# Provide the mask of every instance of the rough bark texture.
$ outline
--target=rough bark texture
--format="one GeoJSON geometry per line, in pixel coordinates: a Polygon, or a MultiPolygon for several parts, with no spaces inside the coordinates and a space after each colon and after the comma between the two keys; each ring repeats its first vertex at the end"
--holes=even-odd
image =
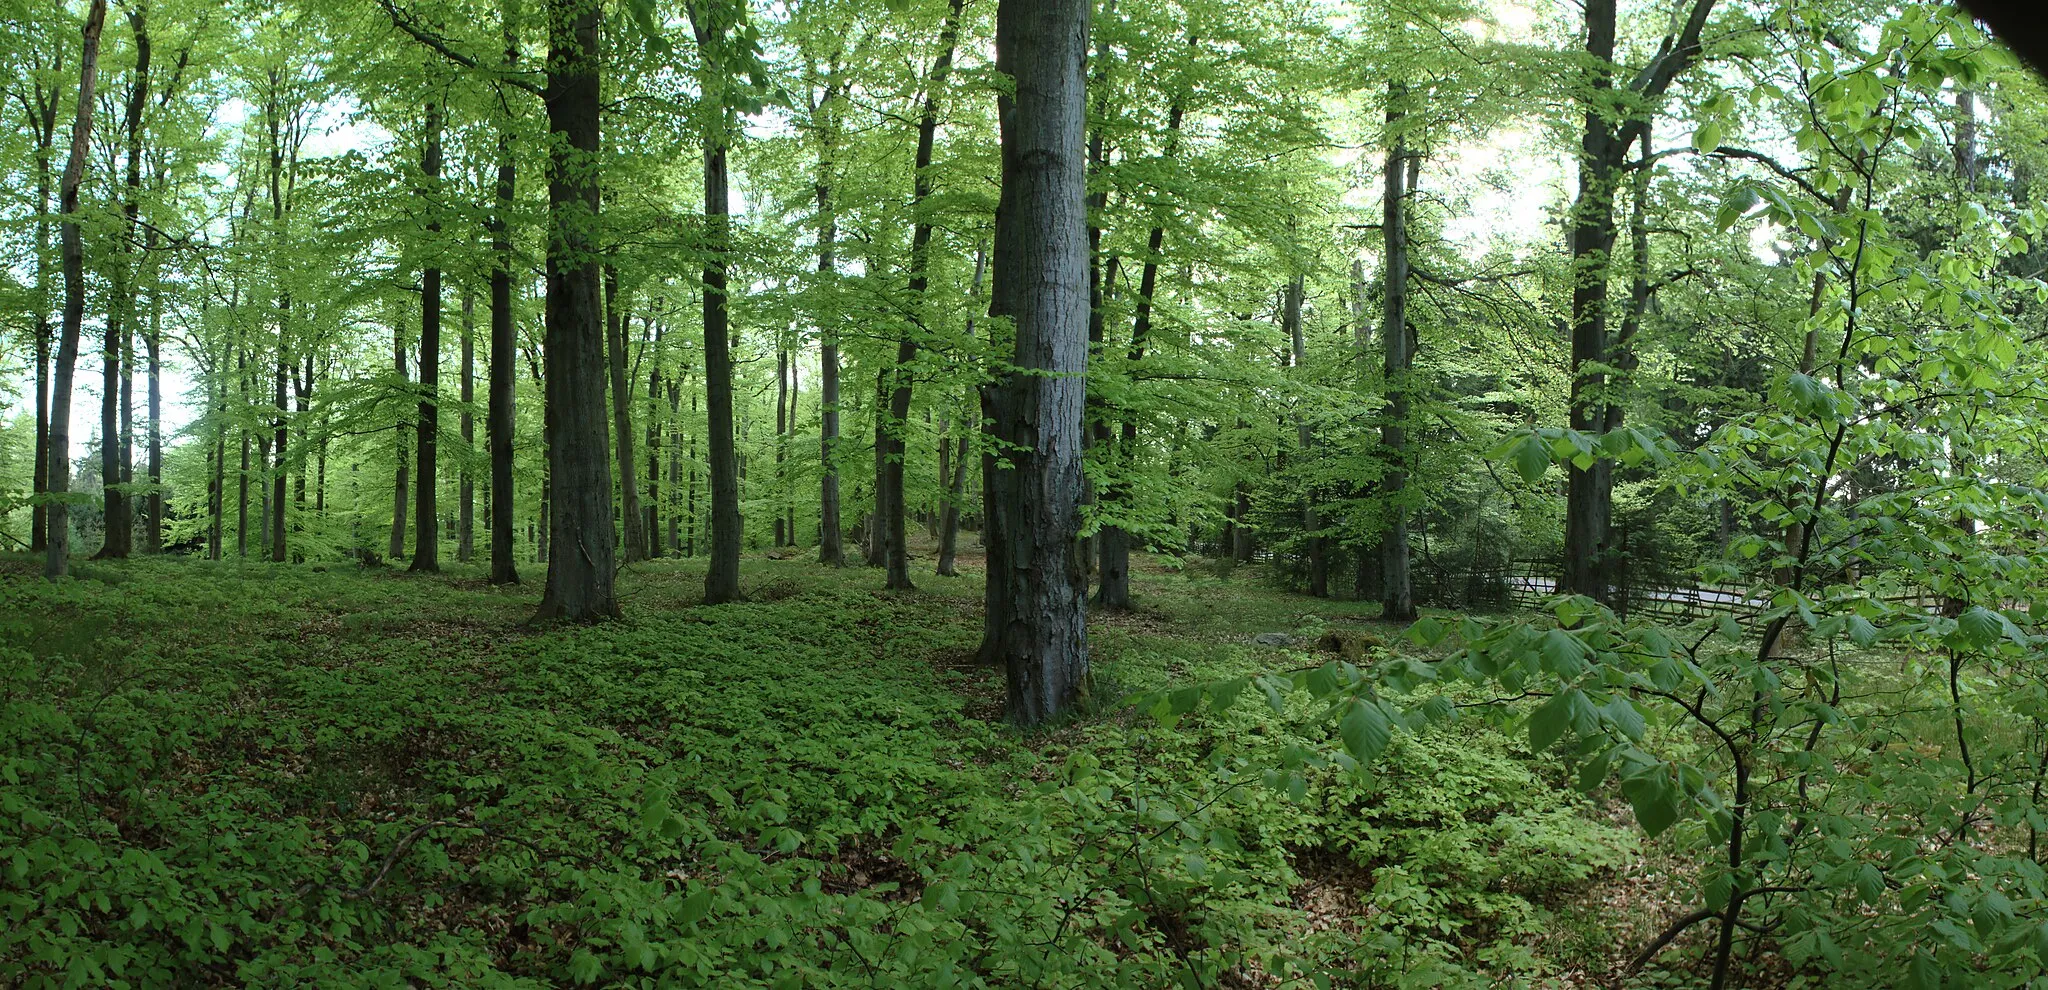
{"type": "Polygon", "coordinates": [[[600,5],[594,0],[551,0],[549,73],[546,99],[552,142],[549,189],[551,224],[547,259],[545,419],[552,544],[544,596],[535,620],[595,621],[618,615],[613,585],[616,538],[613,522],[611,461],[606,433],[603,298],[596,241],[600,201],[598,175],[600,101],[599,68],[600,5]]]}
{"type": "Polygon", "coordinates": [[[1385,262],[1383,293],[1382,340],[1385,358],[1384,376],[1387,406],[1380,434],[1387,464],[1382,486],[1388,521],[1381,538],[1382,619],[1407,622],[1417,616],[1412,591],[1405,493],[1410,457],[1407,435],[1410,393],[1408,380],[1414,357],[1406,313],[1408,297],[1407,182],[1409,152],[1400,130],[1405,115],[1401,107],[1407,88],[1396,82],[1389,85],[1388,129],[1394,136],[1388,148],[1384,168],[1382,236],[1385,262]]]}
{"type": "Polygon", "coordinates": [[[997,20],[998,69],[1016,80],[1015,95],[999,98],[1002,135],[1002,185],[995,250],[992,313],[1010,318],[1015,328],[1014,367],[984,392],[996,462],[985,463],[990,521],[987,639],[982,654],[1006,667],[1006,716],[1015,726],[1038,726],[1078,704],[1088,677],[1085,588],[1074,551],[1082,475],[1081,438],[1089,294],[1085,194],[1086,53],[1090,7],[1088,0],[1001,0],[997,20]]]}
{"type": "MultiPolygon", "coordinates": [[[[419,399],[416,414],[415,546],[408,570],[415,572],[438,572],[439,535],[437,502],[438,404],[439,357],[442,308],[442,272],[436,263],[422,271],[422,316],[419,363],[419,399]]],[[[425,139],[422,157],[423,188],[421,192],[429,218],[434,217],[442,160],[441,136],[442,112],[439,105],[429,102],[426,107],[425,139]]],[[[426,224],[430,242],[437,241],[442,226],[436,218],[426,224]]]]}
{"type": "Polygon", "coordinates": [[[77,219],[80,189],[89,150],[100,41],[106,13],[105,0],[93,0],[81,33],[80,85],[69,155],[59,188],[60,248],[65,297],[52,390],[49,425],[48,490],[53,497],[48,516],[49,529],[45,551],[45,576],[53,580],[68,573],[69,519],[63,497],[69,490],[70,473],[69,442],[70,404],[85,302],[83,250],[77,219]]]}
{"type": "Polygon", "coordinates": [[[620,482],[623,560],[628,563],[644,559],[646,552],[645,520],[642,515],[637,487],[637,465],[631,416],[632,378],[627,373],[625,327],[628,318],[621,312],[616,270],[607,264],[604,271],[606,349],[608,361],[615,440],[620,482]]]}

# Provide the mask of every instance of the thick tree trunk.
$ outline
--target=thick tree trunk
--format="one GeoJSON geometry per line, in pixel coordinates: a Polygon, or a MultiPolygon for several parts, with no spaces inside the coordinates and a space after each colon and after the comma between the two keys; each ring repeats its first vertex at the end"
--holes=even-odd
{"type": "MultiPolygon", "coordinates": [[[[416,428],[415,544],[409,572],[437,572],[439,543],[437,497],[438,435],[438,382],[442,301],[442,272],[437,263],[422,270],[422,326],[419,357],[420,381],[416,428]]],[[[425,142],[422,158],[422,172],[426,185],[422,191],[429,217],[434,217],[442,160],[441,136],[442,108],[431,101],[426,105],[425,142]]],[[[430,241],[438,242],[441,225],[437,219],[430,219],[426,225],[430,241]]]]}
{"type": "Polygon", "coordinates": [[[89,151],[100,41],[106,13],[105,0],[93,0],[82,30],[80,84],[69,155],[60,186],[60,244],[65,300],[55,366],[49,420],[48,483],[51,496],[45,557],[45,576],[53,580],[68,573],[69,533],[68,507],[63,500],[70,483],[69,432],[70,406],[85,300],[83,249],[77,219],[80,188],[89,151]]]}
{"type": "MultiPolygon", "coordinates": [[[[706,575],[705,604],[716,605],[740,599],[739,572],[742,519],[739,506],[739,466],[735,445],[730,327],[726,292],[730,229],[727,166],[727,147],[733,128],[730,109],[720,106],[702,135],[706,263],[703,270],[703,315],[711,500],[711,559],[706,575]]],[[[710,33],[717,28],[693,0],[689,10],[700,50],[714,50],[724,42],[710,33]]],[[[707,65],[707,75],[725,72],[724,66],[707,65]]]]}
{"type": "Polygon", "coordinates": [[[458,422],[463,454],[458,481],[457,560],[466,564],[473,556],[475,499],[474,478],[470,467],[475,440],[473,411],[475,363],[474,316],[474,291],[467,282],[462,290],[460,334],[460,395],[461,409],[458,422]]]}
{"type": "Polygon", "coordinates": [[[1088,678],[1085,589],[1075,553],[1082,471],[1081,437],[1089,302],[1084,138],[1089,0],[1001,0],[997,21],[998,69],[1016,80],[1015,96],[999,96],[1002,126],[1002,185],[995,250],[992,313],[1010,318],[1015,328],[1015,367],[985,391],[995,443],[1009,470],[985,466],[991,522],[987,657],[1005,665],[1007,720],[1020,727],[1038,726],[1079,704],[1088,678]]]}
{"type": "Polygon", "coordinates": [[[547,259],[545,425],[549,473],[552,543],[545,593],[535,620],[595,621],[619,614],[613,586],[616,536],[613,524],[611,460],[606,436],[604,308],[598,251],[600,120],[600,7],[589,0],[551,0],[549,73],[546,99],[552,143],[549,190],[552,229],[547,259]]]}
{"type": "Polygon", "coordinates": [[[1381,555],[1383,620],[1408,621],[1416,617],[1411,581],[1405,490],[1410,459],[1406,423],[1410,406],[1411,335],[1407,328],[1408,275],[1407,204],[1408,149],[1402,133],[1406,87],[1398,82],[1389,85],[1386,119],[1391,138],[1384,167],[1382,235],[1385,263],[1383,295],[1382,340],[1385,357],[1384,376],[1387,404],[1381,431],[1387,466],[1382,486],[1388,521],[1381,538],[1381,555]]]}
{"type": "Polygon", "coordinates": [[[623,561],[629,563],[643,559],[646,553],[645,521],[641,512],[637,481],[637,459],[634,448],[634,435],[631,417],[632,377],[627,372],[625,326],[629,319],[620,309],[617,271],[608,264],[603,273],[606,311],[605,324],[612,410],[615,421],[614,432],[620,479],[623,561]]]}

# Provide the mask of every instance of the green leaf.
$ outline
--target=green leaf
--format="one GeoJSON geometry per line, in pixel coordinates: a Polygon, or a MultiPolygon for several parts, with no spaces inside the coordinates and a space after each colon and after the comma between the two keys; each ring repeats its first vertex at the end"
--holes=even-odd
{"type": "Polygon", "coordinates": [[[1879,635],[1878,629],[1866,619],[1859,615],[1851,614],[1846,619],[1846,634],[1855,645],[1866,648],[1875,644],[1879,635]]]}
{"type": "Polygon", "coordinates": [[[1638,822],[1649,836],[1655,837],[1674,824],[1678,816],[1677,802],[1668,775],[1661,764],[1623,780],[1622,789],[1636,815],[1638,822]]]}
{"type": "Polygon", "coordinates": [[[1527,721],[1531,750],[1538,752],[1546,750],[1561,738],[1571,722],[1571,697],[1580,693],[1575,688],[1558,694],[1531,713],[1527,721]]]}
{"type": "Polygon", "coordinates": [[[1340,725],[1340,733],[1347,751],[1362,763],[1369,763],[1382,753],[1391,740],[1391,726],[1385,713],[1376,702],[1354,699],[1340,725]]]}
{"type": "Polygon", "coordinates": [[[1538,435],[1531,433],[1516,445],[1512,455],[1514,468],[1524,481],[1533,484],[1541,480],[1551,465],[1551,457],[1548,447],[1538,435]]]}
{"type": "Polygon", "coordinates": [[[1693,142],[1694,149],[1701,153],[1709,153],[1720,147],[1723,135],[1721,123],[1714,121],[1709,121],[1695,131],[1693,142]]]}
{"type": "Polygon", "coordinates": [[[1997,642],[2004,635],[2006,622],[2003,616],[1981,606],[1971,606],[1958,617],[1957,628],[1962,641],[1971,649],[1983,649],[1997,642]]]}

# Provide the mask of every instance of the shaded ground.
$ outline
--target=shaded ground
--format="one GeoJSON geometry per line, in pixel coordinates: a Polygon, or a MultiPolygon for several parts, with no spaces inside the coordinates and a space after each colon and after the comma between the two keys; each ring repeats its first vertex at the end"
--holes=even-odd
{"type": "Polygon", "coordinates": [[[1330,731],[1302,702],[1278,715],[1259,701],[1188,718],[1170,733],[1114,704],[1128,692],[1314,662],[1306,648],[1330,628],[1369,628],[1372,604],[1312,601],[1262,588],[1248,571],[1228,580],[1145,562],[1138,572],[1139,611],[1095,619],[1096,713],[1050,733],[1022,739],[1000,726],[1000,679],[968,663],[980,627],[978,578],[920,577],[916,593],[883,593],[878,572],[749,559],[746,605],[700,608],[701,565],[658,560],[623,575],[624,620],[601,627],[528,631],[532,589],[493,589],[462,569],[445,575],[169,561],[82,565],[78,579],[50,587],[24,559],[0,562],[0,909],[0,975],[21,986],[205,985],[1176,986],[1306,986],[1317,972],[1346,983],[1405,975],[1417,985],[1488,985],[1504,977],[1566,986],[1607,970],[1618,926],[1575,909],[1635,853],[1631,834],[1604,821],[1505,734],[1476,720],[1451,734],[1402,739],[1365,778],[1315,764],[1330,731]],[[1302,651],[1252,647],[1256,634],[1291,633],[1302,651]]]}

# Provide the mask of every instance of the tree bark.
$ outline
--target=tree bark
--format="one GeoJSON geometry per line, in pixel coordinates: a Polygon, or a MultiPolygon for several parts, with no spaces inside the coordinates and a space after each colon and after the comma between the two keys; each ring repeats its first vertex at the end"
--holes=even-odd
{"type": "Polygon", "coordinates": [[[647,487],[645,507],[645,534],[648,558],[662,557],[660,522],[663,506],[660,464],[662,426],[659,415],[659,405],[663,384],[661,369],[661,345],[665,327],[657,323],[653,311],[643,314],[643,338],[650,354],[645,433],[647,452],[647,487]]]}
{"type": "Polygon", "coordinates": [[[95,557],[113,559],[128,558],[132,548],[133,523],[126,468],[128,432],[121,423],[131,365],[124,363],[134,305],[131,276],[136,264],[131,249],[139,223],[142,154],[141,139],[142,116],[148,97],[151,48],[146,22],[146,9],[137,7],[127,13],[135,41],[136,59],[122,123],[125,152],[120,247],[112,264],[111,288],[102,349],[101,442],[101,472],[104,494],[104,543],[95,557]]]}
{"type": "Polygon", "coordinates": [[[983,392],[994,436],[991,445],[1009,469],[985,462],[991,528],[985,654],[1006,669],[1006,716],[1020,728],[1041,725],[1079,704],[1088,678],[1085,588],[1075,552],[1082,475],[1081,444],[1089,297],[1084,139],[1089,0],[1001,0],[997,17],[997,69],[1016,80],[1015,95],[998,96],[1002,135],[1002,178],[994,261],[993,314],[1009,317],[1015,329],[1014,371],[1004,374],[983,392]]]}
{"type": "Polygon", "coordinates": [[[551,231],[547,258],[545,424],[550,491],[552,548],[543,600],[534,619],[588,622],[618,615],[613,585],[616,538],[613,523],[611,460],[606,435],[603,299],[597,245],[600,198],[597,166],[600,152],[600,5],[594,0],[550,0],[550,50],[546,100],[552,145],[549,188],[551,231]]]}
{"type": "MultiPolygon", "coordinates": [[[[938,576],[958,576],[956,564],[957,543],[966,486],[969,445],[967,425],[963,422],[953,462],[947,498],[941,514],[940,531],[940,549],[935,571],[938,576]]],[[[987,252],[984,245],[977,245],[975,267],[970,290],[969,318],[966,323],[966,334],[971,340],[974,336],[973,300],[979,300],[987,264],[987,252]]]]}
{"type": "MultiPolygon", "coordinates": [[[[731,110],[721,101],[713,104],[714,119],[705,123],[702,136],[706,262],[703,269],[703,315],[711,504],[711,559],[706,575],[705,604],[714,605],[740,600],[739,563],[742,533],[738,491],[739,465],[735,445],[730,327],[726,292],[730,231],[727,165],[727,149],[733,125],[731,110]]],[[[695,0],[688,7],[700,51],[714,51],[724,44],[724,28],[714,23],[702,3],[695,0]]],[[[703,81],[707,92],[722,91],[725,66],[707,64],[703,81]]]]}
{"type": "Polygon", "coordinates": [[[65,297],[51,399],[48,462],[48,483],[51,497],[45,558],[45,577],[54,580],[68,573],[69,527],[67,496],[70,479],[69,436],[70,405],[85,301],[82,243],[77,218],[80,188],[89,151],[99,48],[106,12],[105,0],[92,0],[81,34],[80,84],[69,155],[59,189],[60,216],[59,235],[65,297]]]}
{"type": "Polygon", "coordinates": [[[467,564],[473,556],[475,499],[474,478],[471,468],[475,440],[473,411],[475,370],[474,306],[473,283],[465,282],[462,290],[460,336],[460,392],[461,410],[458,422],[463,454],[458,482],[457,560],[467,564]]]}
{"type": "MultiPolygon", "coordinates": [[[[395,561],[404,557],[409,485],[409,457],[405,440],[405,423],[401,420],[394,425],[396,458],[395,463],[393,497],[393,520],[390,532],[387,559],[395,561]]],[[[394,369],[401,389],[409,383],[402,326],[393,325],[393,347],[394,369]]]]}
{"type": "MultiPolygon", "coordinates": [[[[442,270],[434,263],[422,271],[422,289],[419,397],[416,426],[415,541],[409,572],[437,572],[439,543],[437,498],[438,408],[438,382],[442,301],[442,270]]],[[[443,108],[431,101],[426,105],[425,142],[422,157],[423,186],[421,193],[429,219],[426,226],[433,256],[438,256],[441,225],[436,216],[442,158],[441,136],[443,108]]]]}
{"type": "MultiPolygon", "coordinates": [[[[845,567],[836,449],[840,438],[840,365],[836,324],[820,326],[821,391],[821,473],[819,532],[820,563],[835,567],[845,567]]],[[[832,104],[840,88],[835,63],[828,72],[828,80],[813,115],[819,146],[815,185],[818,252],[817,271],[824,285],[836,274],[836,217],[833,207],[833,153],[837,127],[832,104]]]]}
{"type": "MultiPolygon", "coordinates": [[[[1323,523],[1316,501],[1317,494],[1312,490],[1305,494],[1302,503],[1302,524],[1306,534],[1309,581],[1308,594],[1319,598],[1328,596],[1328,571],[1326,539],[1319,534],[1323,523]]],[[[1302,314],[1305,291],[1305,277],[1297,272],[1282,294],[1282,329],[1290,342],[1293,366],[1298,370],[1304,368],[1306,356],[1302,314]]],[[[1297,411],[1296,422],[1298,446],[1305,461],[1314,445],[1314,431],[1306,416],[1297,411]]]]}
{"type": "MultiPolygon", "coordinates": [[[[152,271],[148,329],[143,337],[147,357],[146,406],[148,425],[146,440],[146,476],[149,488],[144,500],[143,526],[144,552],[153,554],[162,552],[165,517],[165,503],[163,487],[162,382],[162,359],[161,336],[163,304],[161,275],[152,261],[152,271]]],[[[149,257],[157,242],[158,233],[153,226],[145,238],[145,257],[149,257]]]]}
{"type": "MultiPolygon", "coordinates": [[[[1132,540],[1126,528],[1111,524],[1100,529],[1098,606],[1118,610],[1130,609],[1130,555],[1132,540]]],[[[1129,374],[1134,375],[1144,357],[1150,333],[1160,265],[1163,258],[1164,222],[1155,222],[1148,235],[1146,259],[1142,269],[1130,343],[1127,353],[1129,374]]],[[[1125,504],[1129,497],[1129,478],[1135,469],[1139,432],[1136,409],[1126,407],[1122,412],[1119,438],[1113,455],[1122,475],[1097,496],[1111,505],[1125,504]]],[[[1168,163],[1176,156],[1184,113],[1184,100],[1177,94],[1170,106],[1167,124],[1168,137],[1163,157],[1168,163]]]]}
{"type": "Polygon", "coordinates": [[[1411,580],[1405,493],[1410,456],[1407,435],[1410,395],[1409,377],[1414,357],[1407,322],[1409,260],[1407,230],[1408,152],[1402,131],[1406,85],[1390,82],[1386,118],[1390,138],[1384,169],[1382,234],[1385,263],[1383,292],[1382,341],[1385,357],[1384,376],[1387,406],[1380,434],[1387,464],[1382,486],[1388,521],[1381,538],[1382,619],[1408,622],[1416,617],[1411,580]]]}
{"type": "MultiPolygon", "coordinates": [[[[1631,145],[1650,122],[1643,115],[1615,123],[1609,94],[1615,89],[1616,0],[1587,0],[1585,7],[1586,47],[1591,75],[1579,166],[1579,181],[1572,213],[1570,245],[1572,260],[1570,426],[1587,434],[1600,432],[1614,403],[1604,370],[1610,359],[1607,329],[1610,258],[1615,238],[1615,181],[1631,145]]],[[[1607,603],[1613,600],[1613,560],[1608,538],[1612,504],[1612,464],[1603,459],[1584,469],[1567,464],[1568,479],[1563,590],[1607,603]]],[[[1678,75],[1698,57],[1700,35],[1715,0],[1696,0],[1678,32],[1665,38],[1651,64],[1627,85],[1629,101],[1646,105],[1661,97],[1678,75]]]]}
{"type": "Polygon", "coordinates": [[[621,312],[616,269],[606,264],[603,275],[606,307],[605,326],[615,440],[620,479],[623,562],[630,563],[643,559],[646,554],[645,520],[642,515],[637,487],[637,463],[631,414],[632,386],[633,377],[627,372],[625,326],[629,319],[621,312]]]}
{"type": "MultiPolygon", "coordinates": [[[[494,189],[494,209],[488,224],[491,237],[489,376],[486,422],[489,448],[489,519],[491,564],[489,580],[494,586],[519,583],[514,552],[514,513],[513,448],[516,409],[517,343],[512,308],[512,249],[508,224],[516,188],[516,169],[509,121],[501,121],[497,142],[498,161],[494,189]]],[[[512,4],[504,5],[502,26],[506,44],[504,66],[509,73],[517,67],[518,47],[512,4]]]]}
{"type": "MultiPolygon", "coordinates": [[[[878,430],[878,439],[884,443],[883,469],[877,483],[879,520],[886,545],[886,587],[897,591],[914,589],[908,570],[904,468],[909,408],[912,400],[912,367],[918,352],[917,330],[912,326],[899,339],[890,381],[886,428],[878,430]]],[[[934,189],[932,162],[941,95],[953,63],[963,0],[952,0],[938,40],[940,49],[925,87],[914,162],[914,186],[911,211],[916,218],[909,259],[908,287],[919,327],[927,291],[932,221],[926,210],[934,189]]]]}
{"type": "Polygon", "coordinates": [[[55,186],[52,163],[59,95],[38,80],[32,84],[32,95],[27,111],[27,122],[34,139],[36,179],[36,258],[35,368],[35,460],[32,470],[31,553],[47,551],[49,508],[44,497],[49,490],[51,358],[57,331],[52,315],[52,226],[51,219],[55,186]]]}

